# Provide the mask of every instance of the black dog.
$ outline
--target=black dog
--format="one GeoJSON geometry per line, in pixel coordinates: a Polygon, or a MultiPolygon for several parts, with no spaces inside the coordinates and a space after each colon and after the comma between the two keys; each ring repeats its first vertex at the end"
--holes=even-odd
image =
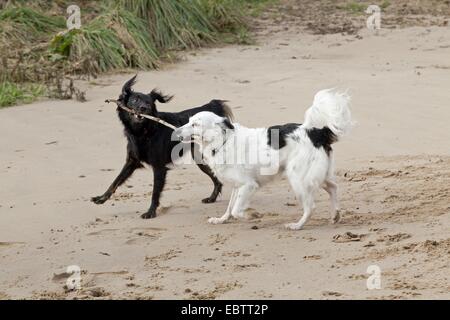
{"type": "MultiPolygon", "coordinates": [[[[90,199],[97,204],[102,204],[109,199],[116,189],[128,179],[136,169],[143,167],[143,162],[148,164],[153,168],[154,181],[151,205],[148,211],[140,216],[145,219],[156,217],[156,210],[159,205],[160,196],[165,184],[166,177],[168,170],[167,165],[171,164],[173,160],[171,156],[172,150],[180,142],[171,140],[173,130],[159,123],[130,113],[118,107],[117,111],[120,119],[124,126],[124,132],[128,142],[126,163],[117,177],[103,195],[90,199]]],[[[157,117],[177,127],[186,124],[191,116],[202,111],[209,111],[223,117],[232,118],[232,113],[229,107],[222,100],[214,100],[203,106],[186,110],[178,113],[158,112],[154,101],[165,103],[171,100],[172,96],[166,96],[155,90],[148,94],[139,93],[132,90],[136,80],[136,75],[124,84],[118,102],[140,114],[145,114],[157,117]]],[[[222,184],[214,175],[207,165],[199,163],[198,167],[212,179],[215,188],[209,198],[201,200],[205,203],[215,202],[222,189],[222,184]]],[[[192,155],[199,160],[197,148],[191,144],[192,155]]]]}

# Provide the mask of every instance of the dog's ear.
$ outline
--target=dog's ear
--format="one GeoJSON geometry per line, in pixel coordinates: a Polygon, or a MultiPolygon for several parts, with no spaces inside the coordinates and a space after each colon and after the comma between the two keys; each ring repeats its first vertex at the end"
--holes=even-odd
{"type": "Polygon", "coordinates": [[[231,122],[228,118],[224,118],[223,124],[224,124],[226,128],[233,130],[235,128],[231,122]]]}
{"type": "Polygon", "coordinates": [[[123,96],[127,96],[131,94],[132,92],[132,88],[136,82],[137,74],[129,80],[123,85],[122,90],[122,94],[123,96]]]}
{"type": "Polygon", "coordinates": [[[166,103],[170,101],[173,97],[173,95],[165,95],[161,92],[156,89],[153,89],[149,94],[154,101],[158,101],[161,103],[166,103]]]}

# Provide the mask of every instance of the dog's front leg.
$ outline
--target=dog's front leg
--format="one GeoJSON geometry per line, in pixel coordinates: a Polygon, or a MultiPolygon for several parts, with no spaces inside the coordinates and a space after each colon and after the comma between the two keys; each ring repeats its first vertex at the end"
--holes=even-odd
{"type": "Polygon", "coordinates": [[[91,198],[91,201],[97,204],[102,204],[108,200],[114,193],[118,187],[126,181],[133,173],[136,169],[142,167],[142,166],[138,160],[132,158],[132,157],[128,156],[126,162],[121,171],[114,181],[103,195],[91,198]]]}
{"type": "Polygon", "coordinates": [[[240,187],[237,191],[235,203],[233,206],[231,213],[233,217],[238,218],[244,218],[245,216],[245,211],[248,207],[250,203],[250,199],[253,194],[255,193],[259,186],[256,182],[250,182],[240,187]]]}
{"type": "Polygon", "coordinates": [[[216,201],[219,194],[221,193],[223,184],[214,176],[214,174],[210,168],[206,165],[201,164],[197,164],[197,165],[202,171],[208,175],[213,182],[214,183],[214,187],[213,191],[209,197],[202,199],[203,204],[204,203],[212,203],[216,201]]]}
{"type": "Polygon", "coordinates": [[[141,218],[146,219],[155,218],[156,216],[156,211],[159,205],[159,200],[163,189],[165,184],[167,173],[167,168],[163,167],[161,168],[153,168],[154,180],[151,206],[147,212],[141,215],[141,218]]]}
{"type": "Polygon", "coordinates": [[[222,189],[222,184],[219,180],[214,174],[210,167],[203,162],[203,157],[201,153],[198,149],[198,145],[193,144],[191,144],[191,154],[193,159],[202,172],[203,172],[209,176],[212,181],[214,185],[214,187],[213,191],[209,197],[202,199],[203,204],[204,203],[212,203],[216,201],[219,194],[221,193],[222,189]]]}
{"type": "Polygon", "coordinates": [[[212,217],[208,219],[208,222],[212,224],[221,224],[225,222],[230,219],[231,215],[231,212],[234,205],[237,193],[237,189],[235,188],[233,188],[231,194],[228,206],[225,213],[222,217],[212,217]]]}

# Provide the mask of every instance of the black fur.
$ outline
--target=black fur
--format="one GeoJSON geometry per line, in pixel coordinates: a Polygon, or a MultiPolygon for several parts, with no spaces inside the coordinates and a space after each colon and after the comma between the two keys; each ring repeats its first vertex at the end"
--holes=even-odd
{"type": "Polygon", "coordinates": [[[274,149],[277,150],[282,148],[286,146],[286,136],[296,130],[302,124],[294,123],[287,123],[289,124],[280,125],[276,125],[269,127],[267,132],[268,144],[270,146],[274,149]],[[277,144],[276,141],[272,141],[272,130],[278,130],[279,134],[278,139],[279,137],[279,140],[277,144]]]}
{"type": "Polygon", "coordinates": [[[336,135],[327,127],[323,127],[322,129],[315,128],[307,129],[306,131],[311,141],[316,148],[321,148],[322,146],[328,155],[329,155],[332,150],[331,144],[336,143],[338,139],[336,135]]]}
{"type": "MultiPolygon", "coordinates": [[[[117,108],[118,115],[124,127],[124,132],[128,142],[126,163],[117,177],[103,195],[90,199],[97,204],[101,204],[108,200],[118,187],[130,177],[136,169],[143,167],[143,163],[147,163],[153,168],[154,180],[151,205],[148,211],[140,217],[145,218],[151,218],[156,217],[156,210],[159,205],[160,196],[164,187],[168,170],[167,165],[172,163],[171,154],[173,148],[181,142],[170,140],[173,130],[163,125],[148,119],[134,116],[121,108],[117,108]]],[[[119,101],[139,113],[158,117],[177,127],[186,124],[191,116],[202,111],[209,111],[223,117],[231,119],[232,115],[231,111],[222,100],[214,100],[200,107],[190,109],[175,113],[165,112],[158,112],[154,101],[165,103],[171,100],[172,96],[166,96],[155,90],[148,94],[134,92],[132,88],[136,81],[136,75],[124,84],[119,101]]],[[[214,184],[214,189],[210,197],[203,199],[204,203],[214,202],[221,191],[223,185],[214,175],[210,168],[204,164],[198,164],[199,168],[210,177],[214,184]]],[[[197,147],[192,144],[193,155],[198,152],[197,147]]],[[[197,156],[196,160],[202,158],[197,156]]]]}

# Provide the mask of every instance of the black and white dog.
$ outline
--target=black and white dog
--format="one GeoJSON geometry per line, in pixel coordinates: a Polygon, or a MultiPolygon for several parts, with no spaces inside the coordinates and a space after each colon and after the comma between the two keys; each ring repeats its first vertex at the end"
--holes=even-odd
{"type": "MultiPolygon", "coordinates": [[[[125,182],[137,168],[142,168],[145,162],[153,168],[154,180],[152,197],[150,209],[140,216],[145,219],[156,217],[156,210],[159,205],[159,199],[165,184],[168,167],[176,159],[172,159],[173,149],[181,142],[171,139],[173,130],[159,123],[130,113],[118,107],[117,109],[118,115],[124,127],[124,132],[128,141],[126,162],[119,174],[103,195],[90,199],[97,204],[102,204],[109,199],[119,186],[125,182]]],[[[204,110],[228,120],[232,120],[232,113],[229,107],[221,100],[214,100],[200,107],[185,110],[177,113],[159,112],[156,107],[155,102],[166,103],[173,97],[166,96],[155,90],[148,94],[139,93],[132,90],[136,80],[136,75],[124,84],[118,102],[138,113],[157,117],[177,127],[181,126],[187,123],[190,117],[204,110]]],[[[203,199],[204,203],[215,202],[222,189],[222,184],[214,175],[207,165],[198,163],[198,167],[211,178],[214,184],[214,189],[210,197],[203,199]]],[[[199,149],[192,144],[191,149],[193,156],[199,157],[195,154],[199,149]]]]}
{"type": "Polygon", "coordinates": [[[314,194],[321,186],[329,193],[331,205],[331,219],[334,224],[340,220],[337,199],[337,188],[334,172],[332,145],[349,130],[352,125],[349,103],[349,95],[330,90],[319,91],[314,98],[313,105],[306,111],[304,124],[288,124],[266,128],[247,128],[236,123],[231,123],[229,119],[210,112],[200,112],[191,117],[188,123],[176,130],[174,134],[184,141],[194,141],[200,145],[200,149],[205,161],[219,179],[233,183],[233,189],[228,208],[221,218],[210,218],[209,222],[214,224],[223,223],[232,217],[242,218],[252,196],[257,188],[272,180],[277,175],[282,174],[286,175],[297,197],[303,204],[303,217],[296,223],[286,224],[287,228],[295,230],[301,229],[311,216],[314,206],[314,194]],[[276,164],[275,170],[267,170],[273,166],[267,167],[268,162],[276,164]]]}

